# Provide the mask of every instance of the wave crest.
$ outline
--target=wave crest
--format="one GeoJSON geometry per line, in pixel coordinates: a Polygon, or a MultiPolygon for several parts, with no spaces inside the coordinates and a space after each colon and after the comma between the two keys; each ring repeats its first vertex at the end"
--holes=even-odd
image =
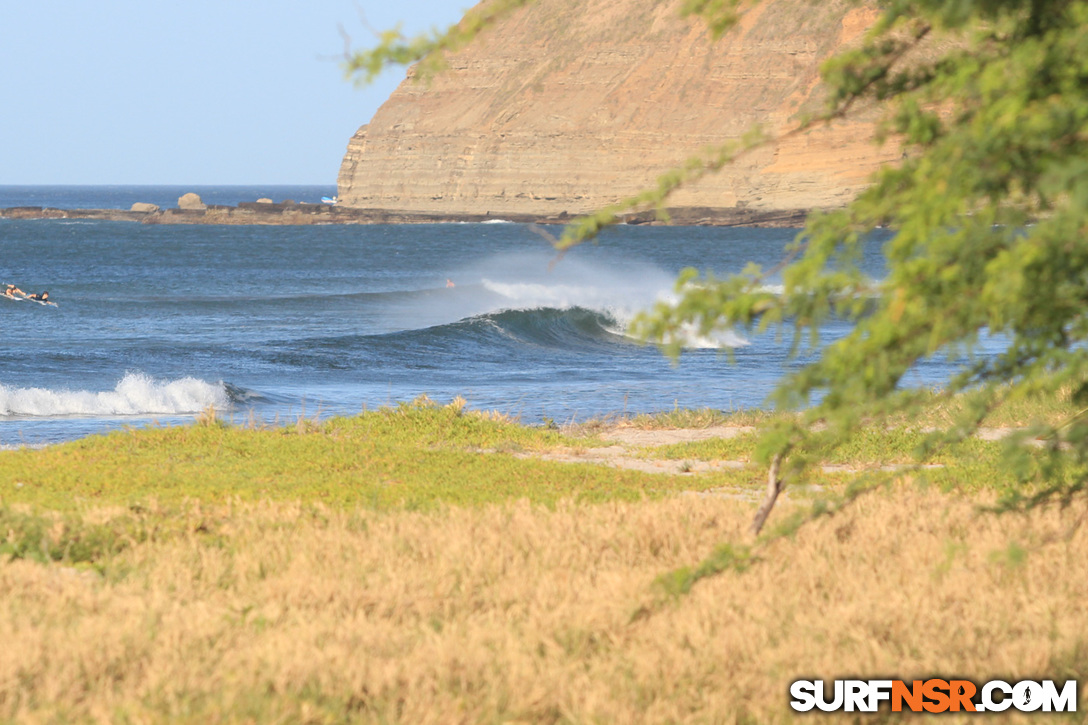
{"type": "Polygon", "coordinates": [[[221,382],[213,384],[191,377],[187,377],[171,381],[160,381],[141,373],[127,373],[112,391],[55,390],[40,388],[16,388],[0,385],[0,415],[11,417],[95,417],[149,415],[177,415],[195,413],[210,407],[223,408],[230,403],[227,387],[221,382]]]}
{"type": "MultiPolygon", "coordinates": [[[[507,301],[502,311],[518,310],[552,319],[554,311],[595,313],[597,323],[602,330],[616,336],[633,339],[628,330],[638,311],[647,308],[654,299],[653,288],[640,288],[636,285],[621,287],[615,286],[598,286],[593,284],[557,283],[548,284],[528,282],[501,283],[484,278],[482,284],[483,288],[507,301]]],[[[719,349],[743,347],[749,344],[748,340],[731,330],[720,330],[707,334],[700,333],[694,325],[686,325],[674,333],[666,342],[678,342],[684,349],[719,349]]],[[[675,304],[676,296],[659,290],[655,300],[675,304]]]]}

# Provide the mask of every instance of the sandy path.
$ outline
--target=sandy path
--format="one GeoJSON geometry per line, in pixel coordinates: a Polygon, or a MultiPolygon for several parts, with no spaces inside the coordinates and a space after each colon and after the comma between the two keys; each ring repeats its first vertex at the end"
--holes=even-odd
{"type": "Polygon", "coordinates": [[[615,443],[606,447],[558,450],[541,453],[527,453],[520,456],[563,462],[599,464],[651,473],[692,475],[717,470],[745,468],[749,463],[745,460],[690,461],[678,460],[651,460],[641,457],[641,449],[718,438],[731,438],[751,433],[757,429],[750,426],[718,426],[698,429],[641,429],[626,427],[614,427],[599,433],[601,439],[615,443]]]}
{"type": "MultiPolygon", "coordinates": [[[[746,459],[705,461],[687,460],[651,460],[642,456],[643,449],[716,438],[726,439],[754,433],[757,429],[752,426],[718,426],[695,429],[645,429],[617,426],[600,432],[598,437],[615,444],[608,447],[558,450],[541,453],[525,453],[520,456],[563,462],[599,464],[652,473],[679,475],[691,475],[729,469],[740,469],[755,465],[746,459]]],[[[999,440],[1015,432],[1014,428],[982,428],[975,434],[982,440],[999,440]]],[[[867,467],[839,464],[826,464],[818,467],[825,473],[846,473],[860,471],[867,467]]],[[[885,465],[880,470],[895,470],[906,466],[885,465]]],[[[929,464],[922,468],[941,468],[941,464],[929,464]]]]}

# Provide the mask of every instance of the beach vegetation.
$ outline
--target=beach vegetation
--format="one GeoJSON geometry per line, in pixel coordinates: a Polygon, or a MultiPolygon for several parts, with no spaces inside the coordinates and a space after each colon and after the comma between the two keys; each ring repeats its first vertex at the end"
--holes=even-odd
{"type": "MultiPolygon", "coordinates": [[[[1083,677],[1088,668],[1083,578],[1065,576],[1085,556],[1088,538],[1074,509],[1045,509],[1015,520],[982,515],[1012,479],[1000,469],[999,442],[972,439],[937,469],[884,465],[890,458],[908,460],[916,432],[860,428],[855,444],[827,450],[813,466],[812,489],[794,486],[771,518],[772,529],[792,536],[767,539],[761,548],[740,544],[765,477],[759,465],[701,469],[696,461],[749,463],[760,440],[754,433],[664,446],[616,443],[625,434],[663,438],[678,430],[613,425],[590,432],[527,426],[466,408],[421,400],[354,416],[267,426],[203,414],[189,426],[126,430],[40,449],[0,451],[0,691],[0,721],[357,722],[495,721],[729,721],[739,711],[760,722],[788,720],[787,683],[802,671],[839,677],[864,672],[969,672],[976,678],[1083,677]],[[593,457],[621,446],[633,460],[681,465],[656,472],[602,464],[593,457]],[[865,477],[880,478],[880,490],[847,507],[865,477]]],[[[715,423],[751,422],[744,413],[715,423]]]]}
{"type": "MultiPolygon", "coordinates": [[[[15,722],[662,722],[735,722],[740,712],[752,722],[789,722],[788,684],[802,672],[833,678],[868,673],[964,672],[976,679],[1083,679],[1088,669],[1088,580],[1069,574],[1088,554],[1088,531],[1076,528],[1073,510],[1039,509],[1026,518],[979,516],[978,506],[995,501],[987,491],[968,497],[905,485],[872,495],[757,552],[721,542],[743,539],[752,503],[733,496],[677,496],[548,506],[510,499],[493,504],[382,510],[309,501],[189,500],[175,507],[90,505],[75,514],[42,514],[33,526],[5,515],[2,523],[65,542],[59,528],[113,530],[123,545],[0,561],[0,720],[15,722]]],[[[1036,714],[1011,715],[1002,722],[1034,722],[1036,714]]],[[[786,499],[775,515],[790,515],[796,504],[786,499]]],[[[841,717],[817,714],[803,719],[824,723],[841,717]]]]}
{"type": "MultiPolygon", "coordinates": [[[[45,561],[92,562],[132,543],[166,535],[172,528],[145,524],[149,510],[164,520],[191,501],[209,505],[263,501],[299,502],[347,510],[436,510],[451,506],[483,506],[518,500],[553,507],[566,500],[589,503],[653,500],[683,492],[744,491],[753,498],[763,478],[758,463],[762,439],[749,414],[702,411],[593,421],[561,431],[551,426],[529,426],[482,411],[468,410],[463,400],[442,406],[423,398],[350,417],[303,419],[288,425],[235,424],[209,410],[197,416],[192,425],[115,431],[41,449],[0,450],[0,537],[0,555],[45,561]],[[608,464],[593,451],[613,451],[626,430],[640,435],[624,446],[626,459],[672,465],[659,468],[608,464]],[[116,508],[124,525],[112,532],[80,514],[89,508],[116,508]],[[713,423],[683,430],[683,442],[670,442],[668,421],[713,423]]],[[[928,444],[929,434],[924,428],[859,426],[852,434],[811,451],[812,483],[819,490],[837,490],[859,472],[879,472],[890,482],[904,479],[995,492],[1016,489],[1022,473],[1008,468],[1004,437],[1014,437],[1019,428],[993,428],[991,436],[966,438],[930,457],[926,466],[917,465],[918,449],[928,444]]],[[[1021,466],[1036,470],[1051,465],[1055,455],[1041,438],[1019,441],[1021,466]]],[[[1064,416],[1065,408],[1016,406],[1012,411],[994,411],[999,420],[1064,416]]],[[[1061,450],[1064,461],[1051,475],[1080,476],[1083,466],[1072,452],[1061,450]]],[[[761,414],[771,426],[795,418],[795,414],[761,414]]]]}
{"type": "MultiPolygon", "coordinates": [[[[574,467],[559,461],[534,460],[529,454],[558,449],[573,452],[607,444],[594,438],[571,438],[554,429],[525,426],[422,400],[360,415],[275,427],[233,426],[205,414],[194,425],[119,431],[36,450],[0,451],[0,500],[5,504],[31,504],[62,512],[91,504],[129,505],[153,499],[164,505],[195,499],[211,503],[232,500],[305,500],[340,506],[422,509],[451,505],[475,505],[521,499],[550,506],[564,499],[595,501],[652,498],[693,487],[689,480],[599,466],[574,467]]],[[[713,487],[713,480],[693,485],[713,487]]]]}

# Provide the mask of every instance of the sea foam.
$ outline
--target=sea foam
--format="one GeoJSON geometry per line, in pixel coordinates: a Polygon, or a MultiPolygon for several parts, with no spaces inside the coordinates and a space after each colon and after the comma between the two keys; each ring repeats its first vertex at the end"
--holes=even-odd
{"type": "Polygon", "coordinates": [[[142,373],[127,373],[111,391],[55,390],[40,388],[13,388],[0,384],[0,416],[39,417],[93,417],[159,415],[180,415],[198,412],[210,406],[223,409],[230,403],[224,383],[210,383],[191,377],[162,382],[142,373]]]}

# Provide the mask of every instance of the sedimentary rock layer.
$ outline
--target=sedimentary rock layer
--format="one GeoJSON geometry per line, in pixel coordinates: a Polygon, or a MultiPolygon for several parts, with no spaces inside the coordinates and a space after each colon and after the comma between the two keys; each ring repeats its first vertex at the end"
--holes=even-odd
{"type": "MultiPolygon", "coordinates": [[[[838,0],[764,0],[747,8],[739,25],[715,43],[699,20],[682,20],[676,0],[538,0],[485,31],[470,47],[451,58],[449,69],[428,83],[415,83],[410,76],[350,141],[338,178],[340,202],[345,206],[425,212],[493,214],[574,214],[589,211],[639,192],[700,148],[734,139],[758,123],[769,134],[795,126],[802,114],[819,108],[824,96],[818,78],[818,65],[836,50],[856,40],[876,17],[875,9],[838,0]]],[[[873,118],[865,116],[808,132],[747,154],[731,166],[674,196],[670,206],[767,211],[840,206],[852,198],[879,164],[900,155],[895,147],[873,145],[873,118]]]]}

